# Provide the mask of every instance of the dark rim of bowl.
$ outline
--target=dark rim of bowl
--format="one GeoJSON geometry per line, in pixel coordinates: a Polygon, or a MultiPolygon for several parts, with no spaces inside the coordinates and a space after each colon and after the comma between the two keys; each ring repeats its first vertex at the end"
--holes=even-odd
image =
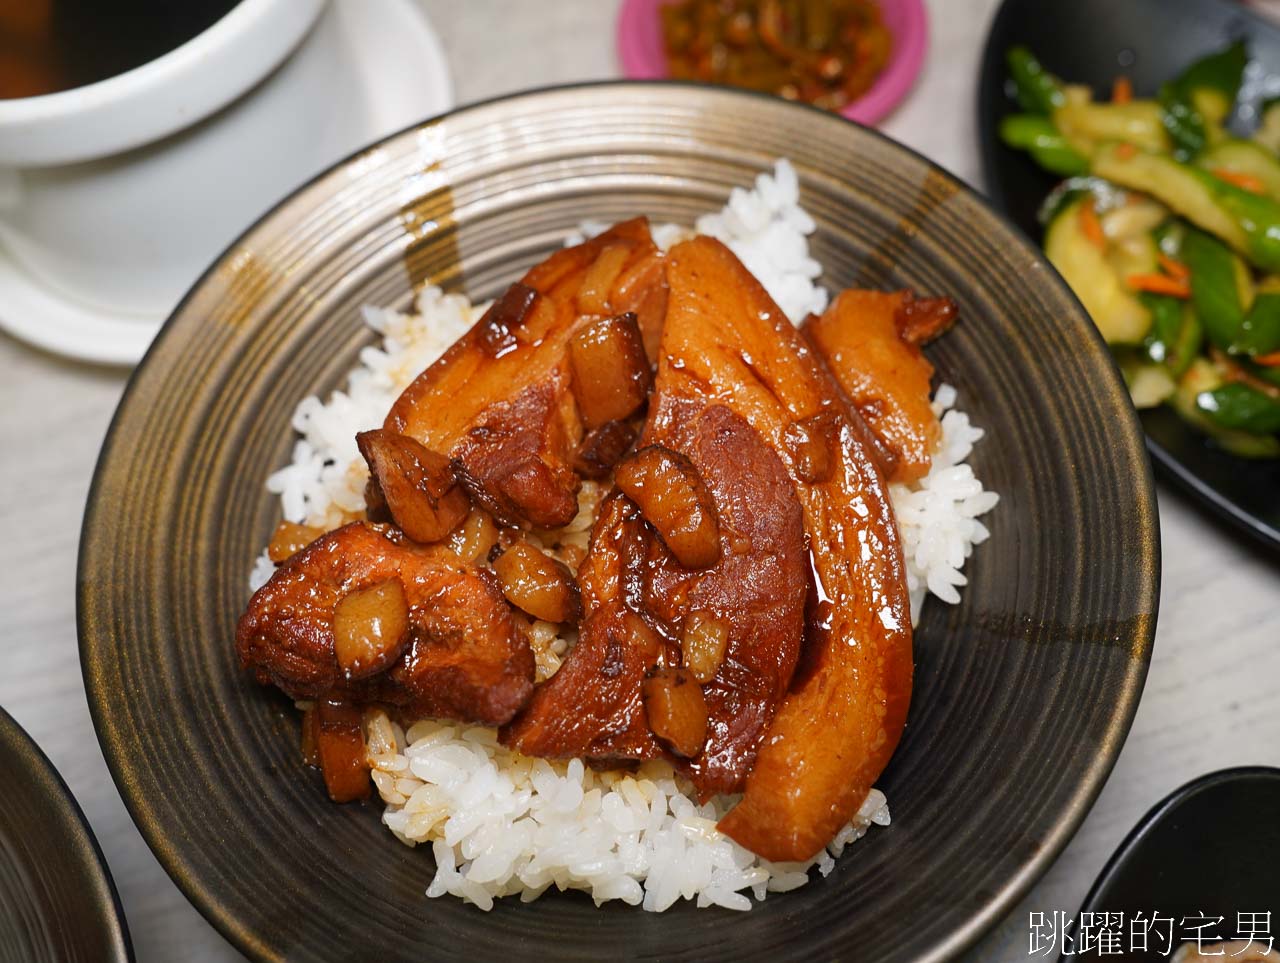
{"type": "Polygon", "coordinates": [[[1268,766],[1244,766],[1219,770],[1197,777],[1175,789],[1146,812],[1117,847],[1095,880],[1083,901],[1078,914],[1099,909],[1097,902],[1100,896],[1112,883],[1116,874],[1126,863],[1135,848],[1171,810],[1198,793],[1216,786],[1244,779],[1262,778],[1280,783],[1280,768],[1268,766]]]}
{"type": "Polygon", "coordinates": [[[110,900],[109,915],[112,925],[103,933],[99,949],[105,959],[132,961],[135,957],[124,909],[108,865],[95,834],[79,803],[53,763],[31,736],[6,710],[0,707],[0,746],[11,750],[30,774],[33,782],[43,782],[48,792],[50,810],[58,821],[80,830],[84,836],[68,840],[77,849],[84,871],[94,877],[99,888],[105,890],[110,900]]]}
{"type": "MultiPolygon", "coordinates": [[[[133,791],[120,761],[113,754],[102,736],[109,716],[105,698],[90,686],[89,662],[94,657],[84,616],[88,581],[84,576],[86,547],[99,507],[98,495],[106,465],[104,457],[140,374],[159,342],[170,335],[174,320],[222,262],[242,240],[307,189],[380,144],[413,131],[486,106],[561,91],[657,86],[698,91],[710,88],[747,99],[777,103],[782,99],[766,93],[694,82],[667,80],[605,80],[548,85],[471,102],[409,125],[350,153],[305,181],[250,223],[204,270],[170,314],[131,374],[105,434],[86,500],[77,567],[77,625],[83,679],[93,724],[109,768],[132,819],[166,872],[190,902],[223,936],[244,952],[251,952],[255,941],[183,865],[167,845],[164,827],[143,818],[134,803],[133,791]]],[[[1139,667],[1129,702],[1119,707],[1110,727],[1119,737],[1108,741],[1096,765],[1090,769],[1075,798],[1065,805],[1054,834],[1024,864],[1021,872],[989,900],[985,908],[956,930],[934,958],[956,957],[972,946],[1011,911],[1054,862],[1082,824],[1113,769],[1140,702],[1154,643],[1161,575],[1159,529],[1153,522],[1148,533],[1150,570],[1144,574],[1157,607],[1133,649],[1139,667]]],[[[1034,260],[1047,266],[1040,249],[998,208],[971,186],[918,151],[877,130],[803,102],[787,102],[793,110],[804,111],[824,123],[847,124],[918,161],[985,212],[1027,250],[1034,260]]],[[[1149,460],[1138,459],[1146,468],[1138,482],[1142,509],[1134,515],[1154,520],[1157,516],[1154,483],[1149,460]]],[[[1142,428],[1125,392],[1126,403],[1116,409],[1127,413],[1124,436],[1128,444],[1141,446],[1142,428]]],[[[1086,334],[1102,351],[1113,374],[1112,391],[1123,391],[1123,380],[1099,332],[1090,324],[1086,334]]],[[[1078,300],[1055,270],[1041,275],[1067,299],[1079,305],[1078,300]]]]}
{"type": "MultiPolygon", "coordinates": [[[[1042,254],[1042,247],[1007,216],[1008,198],[1002,182],[996,177],[997,127],[998,115],[988,92],[1002,86],[1006,71],[1003,52],[995,49],[995,39],[1018,0],[1003,0],[988,29],[982,56],[976,93],[980,156],[987,203],[1012,229],[1042,254]]],[[[1162,476],[1218,516],[1273,550],[1280,550],[1280,530],[1247,511],[1229,497],[1198,477],[1180,460],[1144,432],[1146,449],[1160,470],[1162,476]]],[[[1252,20],[1254,24],[1273,31],[1278,28],[1241,6],[1235,13],[1252,20]]],[[[1058,272],[1045,260],[1051,271],[1058,272]]]]}

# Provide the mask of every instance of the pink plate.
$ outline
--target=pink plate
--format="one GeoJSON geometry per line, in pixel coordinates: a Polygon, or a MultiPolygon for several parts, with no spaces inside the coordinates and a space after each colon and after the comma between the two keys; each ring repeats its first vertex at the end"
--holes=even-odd
{"type": "MultiPolygon", "coordinates": [[[[844,117],[871,126],[886,116],[909,92],[922,66],[928,38],[927,17],[922,0],[879,0],[883,18],[893,37],[893,52],[888,64],[869,90],[841,112],[844,117]]],[[[618,55],[625,75],[633,79],[662,79],[669,76],[657,9],[662,4],[673,0],[625,0],[618,19],[617,40],[618,55]]]]}

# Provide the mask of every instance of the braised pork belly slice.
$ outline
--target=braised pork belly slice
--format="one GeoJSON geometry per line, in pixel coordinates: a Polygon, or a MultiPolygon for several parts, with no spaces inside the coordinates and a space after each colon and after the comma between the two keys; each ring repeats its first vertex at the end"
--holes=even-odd
{"type": "Polygon", "coordinates": [[[643,404],[637,371],[617,372],[615,381],[626,389],[614,405],[601,395],[600,385],[615,378],[614,372],[599,371],[585,388],[588,413],[585,419],[576,396],[570,344],[577,331],[608,318],[619,319],[611,325],[599,325],[598,337],[579,352],[579,362],[634,364],[637,341],[642,343],[663,323],[666,295],[662,257],[654,245],[645,218],[623,222],[583,244],[557,251],[514,284],[460,340],[410,384],[393,406],[383,427],[416,440],[428,449],[451,456],[457,476],[477,502],[504,525],[555,529],[566,524],[576,515],[579,478],[574,466],[591,418],[601,411],[614,421],[630,413],[625,402],[643,404]],[[610,351],[610,331],[619,339],[619,350],[610,351]]]}
{"type": "Polygon", "coordinates": [[[790,681],[802,639],[807,565],[800,508],[784,465],[745,420],[700,398],[668,396],[659,381],[639,454],[656,449],[677,457],[714,510],[717,550],[713,564],[684,566],[663,540],[664,519],[648,516],[665,511],[686,515],[684,506],[647,501],[644,509],[619,492],[606,501],[579,577],[585,613],[579,640],[555,676],[539,687],[528,708],[502,733],[505,742],[527,754],[558,757],[580,756],[599,761],[650,759],[669,752],[703,797],[738,790],[750,769],[760,738],[790,681]],[[691,705],[702,715],[696,726],[688,711],[668,711],[691,705]],[[694,667],[705,675],[705,685],[691,674],[694,667]],[[687,732],[697,732],[697,745],[691,748],[687,732]]]}
{"type": "Polygon", "coordinates": [[[809,542],[812,577],[804,649],[789,690],[763,736],[740,803],[719,823],[722,831],[771,861],[806,860],[819,851],[857,810],[897,745],[905,719],[912,675],[911,630],[901,550],[883,476],[830,374],[760,285],[725,246],[709,238],[697,238],[675,246],[666,256],[670,295],[657,379],[660,390],[713,400],[746,420],[773,451],[782,453],[798,497],[809,542]],[[831,450],[821,457],[808,445],[802,462],[788,446],[787,432],[794,423],[817,424],[826,418],[833,423],[815,437],[830,439],[831,450]]]}
{"type": "Polygon", "coordinates": [[[652,668],[679,665],[678,647],[663,636],[643,610],[643,588],[651,566],[664,564],[651,556],[657,540],[632,502],[616,492],[604,501],[592,533],[589,551],[578,573],[583,617],[577,642],[556,674],[537,687],[527,707],[500,733],[501,742],[528,755],[551,758],[581,757],[599,761],[654,759],[664,755],[663,748],[647,723],[641,694],[645,676],[652,668]]]}
{"type": "Polygon", "coordinates": [[[677,377],[674,369],[666,363],[660,368],[650,419],[640,443],[662,443],[688,458],[714,500],[719,524],[720,558],[710,569],[691,570],[674,563],[651,567],[644,604],[681,643],[683,665],[691,670],[713,669],[702,689],[707,711],[707,738],[701,753],[680,759],[678,767],[690,778],[703,801],[713,795],[739,791],[755,761],[758,745],[792,679],[803,636],[808,565],[800,504],[781,458],[743,418],[721,405],[709,404],[702,383],[677,377]]]}
{"type": "Polygon", "coordinates": [[[820,354],[852,405],[890,454],[889,481],[911,483],[926,475],[941,435],[941,425],[930,404],[930,382],[934,369],[918,347],[953,325],[956,315],[955,303],[945,298],[916,299],[911,291],[885,292],[852,289],[842,292],[823,315],[807,318],[803,331],[820,354]]]}
{"type": "Polygon", "coordinates": [[[375,701],[402,707],[406,713],[500,726],[527,701],[533,687],[534,657],[492,575],[465,563],[445,546],[419,546],[391,527],[356,522],[324,535],[283,563],[251,600],[237,627],[236,646],[242,667],[252,669],[260,682],[274,684],[292,698],[312,700],[332,696],[358,703],[375,701]],[[335,622],[343,639],[335,638],[335,622]]]}
{"type": "Polygon", "coordinates": [[[466,493],[457,482],[449,458],[428,449],[412,438],[379,429],[357,433],[357,447],[368,464],[370,475],[365,490],[366,510],[371,520],[379,520],[383,513],[412,540],[424,544],[441,541],[469,516],[471,505],[466,493]]]}

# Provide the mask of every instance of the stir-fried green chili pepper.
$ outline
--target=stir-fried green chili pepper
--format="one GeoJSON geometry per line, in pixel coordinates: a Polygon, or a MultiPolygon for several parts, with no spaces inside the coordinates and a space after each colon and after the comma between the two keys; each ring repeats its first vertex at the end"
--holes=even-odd
{"type": "Polygon", "coordinates": [[[1203,328],[1194,307],[1177,298],[1143,292],[1139,297],[1152,315],[1152,327],[1144,344],[1146,356],[1152,361],[1163,364],[1175,379],[1181,377],[1200,351],[1203,343],[1203,328]]]}
{"type": "Polygon", "coordinates": [[[1237,40],[1226,47],[1191,64],[1172,83],[1172,87],[1192,96],[1198,91],[1207,91],[1217,94],[1220,99],[1209,119],[1219,123],[1227,116],[1240,90],[1244,71],[1248,62],[1248,51],[1245,41],[1237,40]]]}
{"type": "Polygon", "coordinates": [[[1164,125],[1175,145],[1178,155],[1182,157],[1194,157],[1204,148],[1206,141],[1203,118],[1188,99],[1180,97],[1167,85],[1160,90],[1159,99],[1162,108],[1164,125]]]}
{"type": "Polygon", "coordinates": [[[1043,66],[1025,46],[1015,46],[1008,51],[1006,59],[1015,88],[1017,99],[1023,109],[1034,114],[1046,115],[1066,102],[1062,84],[1056,77],[1045,70],[1043,66]]]}
{"type": "Polygon", "coordinates": [[[1243,42],[1236,42],[1223,50],[1195,62],[1178,77],[1162,87],[1159,96],[1165,126],[1181,158],[1194,158],[1208,143],[1213,129],[1219,127],[1229,113],[1238,93],[1247,59],[1247,51],[1243,42]]]}
{"type": "Polygon", "coordinates": [[[1190,168],[1209,189],[1218,205],[1231,217],[1246,238],[1246,254],[1253,263],[1267,271],[1280,271],[1280,203],[1266,196],[1257,194],[1228,183],[1208,172],[1190,168]]]}
{"type": "Polygon", "coordinates": [[[1181,245],[1181,258],[1191,270],[1191,299],[1209,340],[1225,351],[1230,351],[1240,335],[1245,315],[1238,286],[1235,256],[1225,244],[1202,231],[1191,229],[1186,232],[1181,245]]]}
{"type": "Polygon", "coordinates": [[[1191,270],[1192,301],[1203,322],[1209,341],[1231,355],[1262,356],[1280,350],[1280,290],[1261,289],[1246,309],[1240,290],[1243,267],[1225,244],[1201,231],[1191,229],[1186,232],[1181,248],[1181,257],[1191,270]]]}
{"type": "Polygon", "coordinates": [[[1280,401],[1249,385],[1237,382],[1199,393],[1196,399],[1197,406],[1210,420],[1223,427],[1263,435],[1273,434],[1280,431],[1280,401]]]}
{"type": "Polygon", "coordinates": [[[1269,355],[1280,349],[1280,292],[1264,290],[1260,290],[1256,296],[1252,306],[1244,318],[1240,332],[1233,346],[1235,350],[1230,353],[1246,355],[1250,357],[1269,355]]]}
{"type": "Polygon", "coordinates": [[[1227,384],[1221,372],[1209,359],[1197,358],[1180,380],[1171,402],[1180,415],[1187,421],[1214,439],[1226,450],[1241,457],[1260,458],[1280,457],[1280,440],[1273,435],[1256,433],[1226,426],[1215,419],[1200,404],[1200,400],[1211,396],[1227,384]]]}
{"type": "Polygon", "coordinates": [[[1242,362],[1245,368],[1253,378],[1280,387],[1280,367],[1258,365],[1247,362],[1242,362]]]}
{"type": "Polygon", "coordinates": [[[1166,363],[1174,377],[1180,377],[1200,353],[1204,342],[1204,328],[1199,316],[1192,305],[1184,305],[1181,327],[1171,349],[1167,352],[1166,363]]]}
{"type": "Polygon", "coordinates": [[[1026,150],[1039,165],[1052,173],[1068,177],[1087,173],[1089,166],[1088,160],[1072,148],[1048,117],[1032,114],[1019,114],[1005,117],[1000,124],[1000,138],[1008,145],[1017,149],[1026,150]]]}
{"type": "Polygon", "coordinates": [[[1167,347],[1175,342],[1182,326],[1183,304],[1179,299],[1164,295],[1142,292],[1138,297],[1152,315],[1152,328],[1145,343],[1150,360],[1163,362],[1167,355],[1167,347]]]}

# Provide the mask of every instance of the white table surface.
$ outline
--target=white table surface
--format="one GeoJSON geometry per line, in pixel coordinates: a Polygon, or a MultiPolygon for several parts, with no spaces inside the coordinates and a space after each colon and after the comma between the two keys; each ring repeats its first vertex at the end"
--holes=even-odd
{"type": "MultiPolygon", "coordinates": [[[[0,566],[0,701],[50,755],[85,810],[105,852],[121,895],[140,961],[239,959],[239,955],[192,908],[162,870],[132,824],[104,764],[90,721],[78,664],[74,603],[75,560],[83,505],[100,443],[127,372],[79,365],[37,352],[0,334],[0,528],[6,543],[0,566]]],[[[1225,766],[1280,763],[1280,705],[1275,696],[1280,678],[1280,562],[1252,549],[1162,485],[1163,599],[1153,663],[1136,721],[1111,778],[1077,836],[1028,898],[972,955],[981,961],[1026,959],[1028,911],[1075,910],[1108,855],[1141,815],[1164,794],[1194,776],[1225,766]]],[[[422,0],[450,54],[459,103],[542,84],[615,76],[612,0],[422,0]]],[[[921,83],[883,129],[975,184],[979,184],[973,101],[981,45],[997,0],[931,0],[933,44],[921,83]]]]}

